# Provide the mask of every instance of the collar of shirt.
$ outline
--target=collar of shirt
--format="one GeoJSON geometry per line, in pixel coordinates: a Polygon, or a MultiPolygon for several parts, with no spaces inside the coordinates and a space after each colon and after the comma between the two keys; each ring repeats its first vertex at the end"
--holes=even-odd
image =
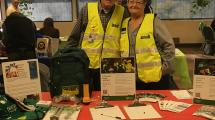
{"type": "Polygon", "coordinates": [[[104,13],[105,14],[112,13],[114,11],[115,5],[109,10],[104,10],[106,9],[102,8],[101,1],[100,0],[98,1],[99,5],[98,3],[98,9],[99,13],[104,13]]]}

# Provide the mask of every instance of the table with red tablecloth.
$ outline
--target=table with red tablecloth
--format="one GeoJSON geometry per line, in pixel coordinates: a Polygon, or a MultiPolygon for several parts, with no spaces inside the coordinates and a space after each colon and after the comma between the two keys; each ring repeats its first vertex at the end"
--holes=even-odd
{"type": "MultiPolygon", "coordinates": [[[[206,120],[205,118],[199,117],[192,115],[194,113],[203,105],[198,104],[194,104],[190,107],[183,111],[179,113],[176,113],[168,111],[163,111],[159,109],[159,107],[158,103],[150,103],[157,111],[162,117],[163,118],[155,119],[152,120],[206,120]]],[[[92,120],[92,117],[90,113],[89,108],[97,106],[101,101],[100,92],[98,91],[94,91],[92,94],[92,102],[88,105],[82,105],[82,108],[80,114],[79,112],[78,120],[92,120]]],[[[166,95],[165,100],[171,100],[183,102],[190,103],[192,103],[192,99],[188,99],[180,100],[175,97],[171,94],[170,90],[140,90],[142,91],[137,91],[137,93],[156,93],[166,95]]],[[[119,106],[121,110],[125,116],[127,120],[129,120],[129,118],[124,109],[122,108],[125,106],[129,105],[133,103],[133,101],[108,101],[108,104],[119,106]]],[[[50,94],[48,92],[44,92],[43,94],[42,92],[42,100],[51,100],[50,94]]]]}

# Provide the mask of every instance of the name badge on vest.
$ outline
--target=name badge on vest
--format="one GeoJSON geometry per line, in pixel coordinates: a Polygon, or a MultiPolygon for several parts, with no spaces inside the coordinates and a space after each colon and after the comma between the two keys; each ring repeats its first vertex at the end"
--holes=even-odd
{"type": "Polygon", "coordinates": [[[119,28],[119,24],[112,24],[112,27],[119,28]]]}
{"type": "Polygon", "coordinates": [[[95,38],[94,35],[90,34],[89,35],[88,42],[91,43],[93,43],[95,38]]]}
{"type": "Polygon", "coordinates": [[[142,34],[141,39],[150,39],[150,35],[149,34],[147,35],[143,35],[142,34]]]}
{"type": "Polygon", "coordinates": [[[126,28],[122,28],[121,30],[121,34],[125,34],[126,32],[126,28]]]}
{"type": "Polygon", "coordinates": [[[92,25],[94,26],[91,26],[91,33],[89,33],[88,43],[89,41],[89,43],[93,43],[95,39],[95,33],[94,35],[96,27],[97,26],[92,25]]]}

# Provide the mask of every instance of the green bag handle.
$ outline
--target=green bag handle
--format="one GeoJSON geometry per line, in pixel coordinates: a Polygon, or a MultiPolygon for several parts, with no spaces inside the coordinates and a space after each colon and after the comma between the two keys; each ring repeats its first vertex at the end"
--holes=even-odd
{"type": "MultiPolygon", "coordinates": [[[[83,63],[85,68],[83,68],[87,71],[85,71],[87,74],[89,66],[89,62],[90,62],[88,57],[84,50],[83,50],[79,48],[63,48],[65,49],[60,49],[53,57],[53,58],[58,57],[59,57],[59,55],[63,57],[64,56],[68,56],[68,54],[72,54],[72,56],[78,60],[79,60],[83,63]]],[[[88,83],[88,81],[86,80],[84,80],[84,83],[88,83]]]]}
{"type": "Polygon", "coordinates": [[[63,55],[67,56],[68,54],[72,54],[73,56],[74,57],[78,59],[83,63],[84,63],[87,68],[89,67],[89,59],[87,55],[84,50],[83,50],[79,48],[64,48],[66,49],[62,49],[58,51],[58,54],[54,54],[56,55],[52,57],[57,57],[60,53],[61,56],[65,56],[63,55]],[[79,54],[80,55],[76,54],[75,53],[75,52],[80,53],[81,53],[81,55],[79,54]],[[80,57],[83,56],[85,57],[80,57]]]}

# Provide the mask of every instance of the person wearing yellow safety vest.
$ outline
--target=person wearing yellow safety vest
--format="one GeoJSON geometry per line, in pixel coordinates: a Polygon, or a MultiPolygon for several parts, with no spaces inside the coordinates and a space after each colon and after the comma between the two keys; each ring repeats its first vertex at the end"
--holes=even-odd
{"type": "Polygon", "coordinates": [[[175,47],[172,39],[169,33],[158,17],[154,14],[150,13],[146,13],[150,9],[151,0],[128,0],[128,9],[130,13],[131,17],[127,18],[123,21],[121,32],[120,46],[121,56],[126,57],[131,56],[135,58],[137,75],[136,89],[165,89],[176,88],[175,84],[171,78],[170,74],[172,73],[173,69],[173,62],[175,55],[175,47]]]}
{"type": "Polygon", "coordinates": [[[97,2],[90,2],[85,5],[82,9],[79,16],[77,23],[74,28],[68,40],[69,42],[68,46],[66,47],[79,47],[85,50],[90,60],[89,72],[90,82],[94,81],[93,82],[93,89],[96,90],[100,90],[100,66],[101,60],[102,58],[115,57],[120,57],[119,45],[120,33],[121,26],[123,18],[125,18],[127,14],[124,14],[124,7],[115,4],[116,0],[100,0],[97,2]]]}

